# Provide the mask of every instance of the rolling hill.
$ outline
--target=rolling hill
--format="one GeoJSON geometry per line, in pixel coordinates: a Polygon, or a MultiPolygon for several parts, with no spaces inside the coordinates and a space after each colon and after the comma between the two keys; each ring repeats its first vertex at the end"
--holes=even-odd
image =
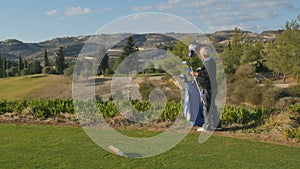
{"type": "MultiPolygon", "coordinates": [[[[64,54],[66,59],[71,58],[77,58],[82,49],[87,42],[92,43],[89,45],[98,48],[103,42],[114,48],[122,48],[126,42],[126,37],[133,35],[129,33],[120,33],[118,34],[108,34],[92,35],[72,37],[60,37],[49,40],[43,42],[33,43],[27,43],[14,39],[8,39],[0,42],[0,57],[5,57],[13,61],[17,61],[18,57],[20,55],[28,60],[37,60],[42,61],[44,54],[44,50],[47,49],[48,51],[48,56],[50,60],[54,60],[56,52],[60,46],[64,47],[64,54]]],[[[198,40],[198,41],[202,41],[204,36],[200,34],[174,33],[159,34],[153,33],[147,34],[134,34],[133,37],[137,47],[143,48],[152,47],[156,47],[166,45],[170,45],[174,43],[176,39],[180,39],[183,37],[191,36],[198,40]]],[[[222,43],[227,41],[231,39],[234,33],[233,29],[226,31],[218,31],[214,33],[210,34],[205,34],[209,39],[213,39],[218,43],[222,43]]],[[[241,31],[251,39],[256,40],[264,41],[275,38],[276,33],[280,33],[280,31],[266,31],[259,34],[247,31],[241,31]]]]}

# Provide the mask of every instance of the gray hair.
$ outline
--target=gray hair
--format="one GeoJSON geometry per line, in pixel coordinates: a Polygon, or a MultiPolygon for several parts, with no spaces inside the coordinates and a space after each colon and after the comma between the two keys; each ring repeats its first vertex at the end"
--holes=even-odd
{"type": "Polygon", "coordinates": [[[206,56],[207,58],[209,56],[210,52],[208,47],[202,47],[200,50],[200,56],[202,54],[206,56]]]}

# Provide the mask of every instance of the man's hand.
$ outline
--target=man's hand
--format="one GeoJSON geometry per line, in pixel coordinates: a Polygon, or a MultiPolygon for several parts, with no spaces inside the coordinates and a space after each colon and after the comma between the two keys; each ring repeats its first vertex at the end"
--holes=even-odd
{"type": "Polygon", "coordinates": [[[186,72],[194,76],[198,76],[198,72],[196,71],[194,71],[190,68],[186,68],[186,72]]]}
{"type": "Polygon", "coordinates": [[[199,73],[197,71],[193,71],[192,70],[191,75],[196,76],[198,76],[199,73]]]}

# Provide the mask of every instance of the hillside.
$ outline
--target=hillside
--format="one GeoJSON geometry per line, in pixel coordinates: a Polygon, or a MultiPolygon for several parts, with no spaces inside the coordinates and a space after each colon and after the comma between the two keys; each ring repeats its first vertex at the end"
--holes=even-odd
{"type": "MultiPolygon", "coordinates": [[[[77,57],[81,50],[88,41],[93,41],[91,46],[98,47],[104,42],[110,45],[114,45],[113,48],[119,48],[123,46],[126,41],[125,37],[133,34],[125,33],[121,33],[119,34],[102,34],[95,36],[90,36],[64,37],[60,37],[42,42],[36,43],[27,43],[14,39],[9,39],[4,41],[0,41],[0,57],[5,57],[16,61],[20,55],[28,60],[41,60],[44,55],[44,49],[48,49],[48,56],[50,60],[54,60],[55,55],[54,52],[56,52],[60,46],[64,46],[64,54],[67,59],[70,58],[77,57]],[[120,42],[119,39],[123,39],[120,42]],[[98,40],[101,39],[101,42],[98,40]]],[[[135,42],[137,47],[145,48],[146,47],[154,47],[173,44],[177,39],[181,39],[183,37],[192,36],[198,41],[202,41],[203,36],[198,34],[177,33],[173,33],[159,34],[152,33],[148,34],[139,34],[132,36],[135,42]]],[[[280,33],[280,31],[266,31],[259,34],[247,31],[242,31],[246,36],[253,40],[265,41],[275,38],[276,33],[280,33]]],[[[218,43],[223,43],[231,39],[234,33],[234,30],[229,30],[225,31],[218,31],[214,33],[205,35],[210,39],[214,39],[218,43]]]]}

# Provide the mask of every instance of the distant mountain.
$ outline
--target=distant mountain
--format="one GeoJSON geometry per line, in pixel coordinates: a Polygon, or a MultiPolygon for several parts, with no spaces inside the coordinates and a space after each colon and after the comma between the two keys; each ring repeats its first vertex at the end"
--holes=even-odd
{"type": "MultiPolygon", "coordinates": [[[[103,34],[95,36],[87,35],[89,36],[67,37],[61,37],[46,41],[37,43],[25,43],[15,39],[9,39],[4,41],[0,41],[0,57],[5,57],[11,60],[17,60],[19,55],[28,60],[41,60],[44,55],[44,50],[47,49],[48,51],[48,56],[50,60],[54,60],[56,52],[60,46],[64,47],[64,55],[68,58],[76,58],[79,54],[86,43],[88,42],[91,47],[97,48],[105,43],[105,46],[110,46],[113,48],[122,48],[126,41],[126,37],[134,34],[127,33],[122,33],[118,34],[103,34]]],[[[177,33],[157,34],[151,33],[149,34],[139,34],[132,36],[135,42],[137,47],[144,48],[148,48],[164,46],[168,46],[174,44],[178,40],[180,40],[184,37],[191,36],[198,41],[200,42],[206,37],[203,35],[195,34],[177,33]]],[[[254,33],[247,31],[243,31],[243,33],[254,40],[264,41],[275,38],[276,33],[280,33],[280,31],[266,31],[259,34],[254,33]]],[[[234,33],[233,29],[226,31],[219,31],[212,34],[206,34],[207,37],[212,38],[218,43],[223,43],[231,39],[231,38],[234,33]]]]}

